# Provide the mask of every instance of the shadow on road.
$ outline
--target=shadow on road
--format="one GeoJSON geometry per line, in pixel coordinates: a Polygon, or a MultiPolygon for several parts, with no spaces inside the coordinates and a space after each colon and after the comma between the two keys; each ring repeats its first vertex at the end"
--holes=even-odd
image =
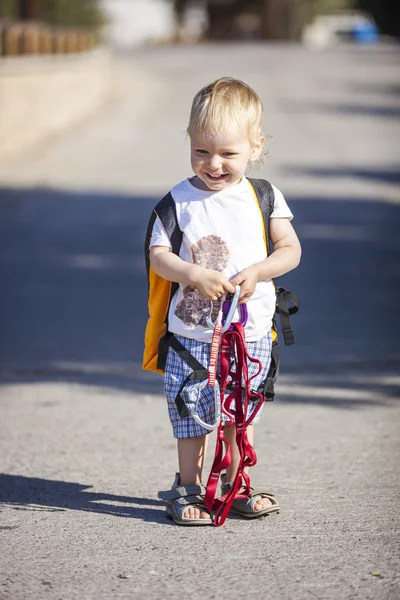
{"type": "Polygon", "coordinates": [[[90,486],[82,484],[69,482],[26,477],[16,475],[0,474],[0,504],[12,505],[16,510],[38,510],[57,511],[74,510],[101,513],[115,516],[139,519],[145,521],[168,523],[165,516],[165,510],[161,502],[150,498],[132,497],[90,492],[90,486]],[[127,504],[135,504],[139,506],[132,507],[127,504]]]}
{"type": "Polygon", "coordinates": [[[383,119],[384,118],[394,120],[400,118],[400,108],[396,106],[378,105],[376,103],[369,105],[362,103],[342,103],[318,102],[314,100],[307,100],[306,102],[292,101],[284,101],[285,112],[311,115],[309,114],[328,113],[338,113],[342,115],[353,117],[365,116],[383,119]]]}
{"type": "Polygon", "coordinates": [[[365,97],[365,94],[369,94],[374,96],[381,95],[391,96],[395,97],[400,96],[400,85],[396,84],[380,83],[371,81],[367,82],[357,82],[351,81],[346,85],[351,91],[359,94],[365,97]]]}
{"type": "MultiPolygon", "coordinates": [[[[144,393],[162,394],[162,378],[141,371],[144,328],[147,316],[147,285],[143,257],[143,244],[145,229],[151,209],[160,198],[97,193],[69,192],[46,188],[28,189],[0,188],[0,275],[3,283],[1,315],[0,361],[2,365],[0,374],[3,384],[27,382],[67,381],[144,393]]],[[[284,349],[279,398],[288,402],[330,403],[338,407],[351,407],[369,403],[390,401],[398,392],[398,328],[394,302],[399,293],[400,259],[398,236],[399,206],[345,197],[288,197],[296,217],[294,222],[303,246],[303,260],[298,270],[280,279],[279,283],[295,291],[300,297],[301,311],[293,318],[297,347],[284,349]]]]}
{"type": "Polygon", "coordinates": [[[344,165],[341,167],[308,167],[292,165],[286,165],[283,171],[289,173],[299,176],[303,176],[323,178],[352,178],[365,179],[371,181],[394,184],[400,184],[400,166],[387,169],[373,168],[364,168],[366,169],[351,167],[344,165]]]}

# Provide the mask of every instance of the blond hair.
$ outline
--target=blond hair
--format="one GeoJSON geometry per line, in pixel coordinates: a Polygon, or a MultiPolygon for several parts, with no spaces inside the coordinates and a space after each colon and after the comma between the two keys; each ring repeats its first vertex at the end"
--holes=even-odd
{"type": "Polygon", "coordinates": [[[240,127],[246,126],[248,132],[251,145],[258,144],[262,135],[262,120],[263,106],[260,99],[254,90],[241,80],[228,77],[218,79],[204,87],[196,94],[193,100],[187,132],[191,138],[196,131],[211,133],[224,132],[229,123],[235,123],[240,127]]]}

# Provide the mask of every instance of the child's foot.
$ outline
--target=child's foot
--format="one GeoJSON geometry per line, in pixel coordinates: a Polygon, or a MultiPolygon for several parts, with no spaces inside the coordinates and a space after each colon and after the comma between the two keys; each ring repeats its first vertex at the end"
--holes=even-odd
{"type": "Polygon", "coordinates": [[[168,515],[176,524],[183,525],[211,525],[213,522],[211,513],[202,503],[204,499],[205,489],[203,485],[182,485],[180,481],[179,473],[177,473],[175,479],[172,489],[167,491],[158,493],[158,497],[167,503],[166,509],[168,515]]]}
{"type": "Polygon", "coordinates": [[[193,519],[205,519],[209,521],[210,517],[209,513],[199,506],[191,506],[185,510],[183,514],[184,518],[193,519]]]}
{"type": "MultiPolygon", "coordinates": [[[[231,510],[240,515],[246,518],[256,518],[268,514],[279,512],[280,509],[277,501],[273,495],[265,491],[257,491],[250,487],[250,493],[247,497],[235,499],[232,504],[231,510]]],[[[232,485],[232,483],[226,481],[226,474],[222,474],[221,478],[222,480],[221,489],[223,496],[227,493],[232,485]]],[[[239,493],[243,493],[245,488],[243,488],[239,493]]]]}
{"type": "Polygon", "coordinates": [[[257,512],[273,506],[272,502],[268,497],[264,496],[260,496],[260,498],[254,502],[254,510],[257,512]]]}

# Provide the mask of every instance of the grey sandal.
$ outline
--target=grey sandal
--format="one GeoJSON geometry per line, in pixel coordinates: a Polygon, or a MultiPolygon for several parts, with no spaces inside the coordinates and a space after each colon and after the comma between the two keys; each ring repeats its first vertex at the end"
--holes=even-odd
{"type": "MultiPolygon", "coordinates": [[[[257,518],[265,515],[279,512],[280,508],[275,496],[264,490],[255,490],[252,487],[250,494],[245,498],[239,498],[234,500],[232,504],[231,510],[236,513],[246,518],[257,518]],[[262,498],[266,498],[271,501],[271,506],[257,511],[254,507],[256,502],[262,498]]],[[[225,473],[221,475],[221,491],[223,496],[228,492],[232,485],[232,483],[226,481],[226,475],[225,473]]]]}
{"type": "Polygon", "coordinates": [[[184,486],[180,485],[180,476],[178,472],[171,490],[158,492],[158,498],[166,502],[166,509],[168,517],[173,519],[174,522],[179,525],[213,525],[212,513],[204,506],[204,496],[206,491],[203,485],[192,485],[184,486]],[[209,514],[210,519],[184,517],[184,512],[191,506],[195,506],[209,514]]]}

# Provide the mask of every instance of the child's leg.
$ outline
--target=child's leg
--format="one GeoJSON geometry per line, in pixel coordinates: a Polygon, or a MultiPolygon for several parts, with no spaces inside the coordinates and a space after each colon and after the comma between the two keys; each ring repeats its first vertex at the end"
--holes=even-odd
{"type": "MultiPolygon", "coordinates": [[[[224,429],[224,434],[231,446],[232,459],[230,464],[226,471],[227,477],[227,481],[232,482],[234,479],[236,474],[240,459],[240,455],[239,450],[236,443],[236,426],[232,426],[224,429]]],[[[254,437],[254,428],[251,424],[247,429],[247,434],[250,444],[253,445],[254,437]]],[[[248,467],[245,471],[248,472],[248,467]]]]}
{"type": "MultiPolygon", "coordinates": [[[[204,435],[199,437],[178,439],[178,454],[180,478],[181,485],[195,485],[200,483],[206,452],[208,436],[204,435]]],[[[188,518],[200,518],[209,519],[209,514],[201,510],[197,506],[192,506],[185,511],[184,516],[188,518]]]]}
{"type": "MultiPolygon", "coordinates": [[[[226,427],[224,431],[224,434],[231,446],[232,458],[231,463],[226,471],[226,481],[231,482],[234,480],[238,467],[240,459],[240,454],[236,442],[236,426],[226,427]]],[[[254,505],[254,509],[257,511],[267,508],[273,504],[268,498],[260,498],[254,505]]],[[[254,428],[251,424],[247,429],[247,434],[250,444],[253,445],[254,441],[254,428]]],[[[244,470],[248,472],[248,467],[244,470]]]]}
{"type": "Polygon", "coordinates": [[[207,435],[191,438],[182,438],[177,440],[180,478],[182,485],[195,485],[201,483],[201,477],[207,446],[207,435]]]}

